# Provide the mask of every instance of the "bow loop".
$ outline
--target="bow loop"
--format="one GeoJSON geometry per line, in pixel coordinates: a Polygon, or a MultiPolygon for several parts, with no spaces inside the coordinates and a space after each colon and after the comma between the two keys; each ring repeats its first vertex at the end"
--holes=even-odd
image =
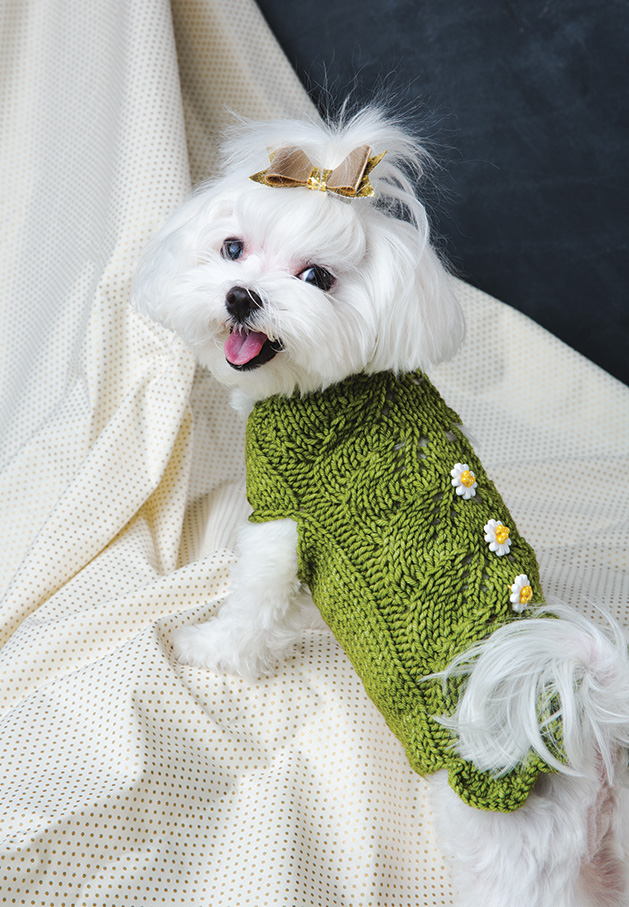
{"type": "Polygon", "coordinates": [[[270,156],[271,163],[268,169],[252,175],[249,179],[274,188],[290,188],[301,187],[319,191],[326,191],[346,197],[359,197],[374,196],[375,192],[368,178],[369,174],[384,156],[386,151],[374,157],[370,157],[371,148],[367,145],[362,145],[353,150],[338,166],[332,169],[325,169],[314,166],[304,151],[296,146],[283,146],[270,156]]]}

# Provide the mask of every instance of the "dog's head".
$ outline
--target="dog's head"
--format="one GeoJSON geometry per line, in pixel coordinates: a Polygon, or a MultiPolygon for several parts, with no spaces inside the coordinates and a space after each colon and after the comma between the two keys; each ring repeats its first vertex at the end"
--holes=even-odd
{"type": "Polygon", "coordinates": [[[424,369],[452,355],[460,344],[464,325],[444,267],[431,246],[425,210],[413,191],[414,180],[421,172],[423,151],[403,129],[368,107],[341,126],[287,120],[245,127],[225,148],[222,176],[202,186],[162,228],[143,257],[136,281],[137,308],[178,333],[219,381],[256,399],[278,393],[309,392],[337,382],[354,373],[424,369]],[[332,170],[357,148],[369,145],[372,155],[388,152],[368,176],[375,193],[370,197],[348,197],[308,187],[275,188],[249,178],[269,166],[269,153],[288,145],[299,148],[316,168],[332,170]]]}

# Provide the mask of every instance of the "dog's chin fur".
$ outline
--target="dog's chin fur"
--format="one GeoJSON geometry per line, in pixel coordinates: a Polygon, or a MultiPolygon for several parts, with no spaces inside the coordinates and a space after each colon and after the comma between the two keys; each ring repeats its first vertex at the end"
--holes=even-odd
{"type": "MultiPolygon", "coordinates": [[[[463,337],[463,319],[444,266],[430,244],[426,214],[414,188],[426,155],[403,128],[374,109],[366,109],[339,125],[286,121],[245,126],[232,136],[225,149],[223,174],[199,189],[157,234],[142,260],[134,293],[138,309],[180,335],[198,359],[222,384],[232,389],[243,413],[255,401],[271,395],[315,392],[356,373],[423,371],[454,354],[463,337]],[[268,166],[268,150],[284,144],[299,145],[315,166],[333,168],[359,144],[387,154],[370,175],[376,197],[350,200],[308,188],[272,189],[248,178],[268,166]],[[235,369],[226,359],[225,344],[239,317],[247,330],[263,333],[280,349],[270,360],[235,369]],[[245,288],[257,302],[245,314],[230,312],[226,297],[233,287],[245,288]],[[323,290],[298,278],[315,264],[334,276],[334,285],[323,290]],[[240,239],[244,253],[236,261],[223,257],[223,244],[227,239],[240,239]]],[[[567,611],[558,611],[553,620],[557,638],[571,643],[563,655],[559,642],[550,657],[539,637],[540,621],[528,621],[509,629],[452,668],[452,674],[472,674],[452,725],[462,751],[479,766],[499,773],[513,767],[531,748],[540,748],[536,712],[539,690],[560,697],[576,762],[567,773],[543,777],[526,805],[512,815],[485,814],[464,805],[438,776],[433,786],[443,846],[459,863],[462,904],[490,907],[619,907],[628,903],[622,868],[628,804],[625,783],[629,673],[625,636],[606,642],[567,611]],[[526,676],[511,677],[515,659],[526,676]]],[[[174,637],[174,652],[181,660],[213,670],[235,671],[251,679],[270,670],[286,654],[310,621],[297,575],[297,532],[292,520],[244,527],[232,593],[216,619],[200,627],[183,627],[174,637]]]]}

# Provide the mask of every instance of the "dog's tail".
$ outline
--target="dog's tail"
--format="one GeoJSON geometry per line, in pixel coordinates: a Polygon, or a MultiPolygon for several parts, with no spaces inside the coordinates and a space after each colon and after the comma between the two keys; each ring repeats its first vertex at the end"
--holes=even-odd
{"type": "Polygon", "coordinates": [[[531,749],[538,753],[549,767],[568,774],[583,774],[600,758],[611,781],[618,749],[629,745],[629,651],[627,638],[622,628],[608,616],[605,630],[566,605],[538,608],[531,618],[512,622],[501,628],[485,641],[459,656],[443,675],[445,683],[456,676],[465,678],[455,715],[440,721],[455,732],[458,753],[481,769],[501,775],[510,771],[526,758],[531,749]]]}

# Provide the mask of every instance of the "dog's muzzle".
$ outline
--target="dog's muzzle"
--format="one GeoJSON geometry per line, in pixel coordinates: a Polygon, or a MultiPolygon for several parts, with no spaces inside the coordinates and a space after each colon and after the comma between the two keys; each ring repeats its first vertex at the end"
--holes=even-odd
{"type": "Polygon", "coordinates": [[[225,344],[224,349],[226,360],[231,367],[238,370],[251,370],[271,360],[282,348],[281,341],[270,340],[265,333],[253,330],[246,323],[253,313],[263,307],[263,302],[255,291],[239,286],[234,286],[227,292],[225,300],[226,310],[236,324],[225,344]]]}
{"type": "Polygon", "coordinates": [[[244,325],[251,313],[263,307],[263,303],[259,296],[255,291],[239,286],[234,286],[228,290],[225,300],[225,305],[228,313],[238,325],[244,325]]]}

